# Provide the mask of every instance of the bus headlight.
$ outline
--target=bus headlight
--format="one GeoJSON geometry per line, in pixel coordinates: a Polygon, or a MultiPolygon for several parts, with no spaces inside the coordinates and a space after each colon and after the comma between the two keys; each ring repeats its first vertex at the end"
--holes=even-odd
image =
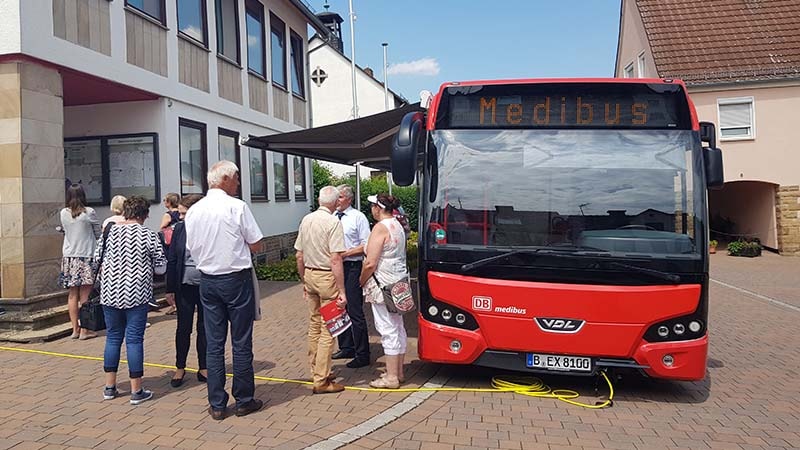
{"type": "Polygon", "coordinates": [[[442,325],[473,331],[478,329],[478,324],[475,318],[471,313],[460,308],[434,299],[429,299],[420,306],[421,317],[428,321],[442,325]]]}
{"type": "Polygon", "coordinates": [[[669,367],[673,366],[674,362],[674,358],[672,355],[668,354],[663,356],[662,361],[662,362],[665,367],[669,367]]]}
{"type": "Polygon", "coordinates": [[[706,328],[702,319],[695,314],[669,319],[653,324],[645,331],[644,340],[651,343],[660,342],[683,341],[701,338],[705,335],[706,328]]]}
{"type": "Polygon", "coordinates": [[[458,353],[462,349],[462,345],[460,341],[458,340],[452,340],[450,344],[450,350],[454,353],[458,353]]]}

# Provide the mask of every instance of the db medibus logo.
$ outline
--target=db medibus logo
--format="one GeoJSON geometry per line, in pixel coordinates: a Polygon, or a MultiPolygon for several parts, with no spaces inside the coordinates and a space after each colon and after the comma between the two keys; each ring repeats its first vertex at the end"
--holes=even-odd
{"type": "Polygon", "coordinates": [[[473,296],[472,299],[473,310],[484,311],[492,311],[492,298],[483,296],[473,296]]]}

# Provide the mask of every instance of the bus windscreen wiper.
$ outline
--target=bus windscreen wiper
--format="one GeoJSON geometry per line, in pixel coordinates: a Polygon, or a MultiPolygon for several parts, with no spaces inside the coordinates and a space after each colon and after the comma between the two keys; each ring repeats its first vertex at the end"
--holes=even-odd
{"type": "Polygon", "coordinates": [[[532,248],[512,249],[496,255],[475,261],[471,263],[464,264],[459,268],[463,272],[467,272],[487,264],[518,254],[545,254],[555,256],[589,255],[590,256],[607,256],[611,254],[604,250],[591,247],[573,246],[565,246],[561,247],[542,247],[532,248]]]}
{"type": "Polygon", "coordinates": [[[657,270],[616,262],[610,262],[609,265],[615,267],[628,270],[672,282],[673,283],[679,283],[681,279],[678,275],[657,270]]]}
{"type": "Polygon", "coordinates": [[[463,272],[467,272],[477,268],[495,261],[503,259],[517,254],[524,253],[533,254],[538,253],[541,249],[538,248],[534,249],[515,249],[506,251],[500,254],[478,260],[471,263],[464,264],[459,268],[463,272]]]}

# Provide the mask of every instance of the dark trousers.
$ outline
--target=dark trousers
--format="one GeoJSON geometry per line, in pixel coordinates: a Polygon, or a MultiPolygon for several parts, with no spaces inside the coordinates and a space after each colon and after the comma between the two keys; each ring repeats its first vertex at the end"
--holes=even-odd
{"type": "Polygon", "coordinates": [[[368,330],[363,308],[363,291],[360,285],[359,280],[362,268],[362,261],[344,261],[345,290],[347,298],[347,303],[346,310],[351,319],[351,332],[345,332],[339,335],[338,340],[339,348],[342,352],[355,355],[355,359],[361,361],[370,361],[368,330]]]}
{"type": "Polygon", "coordinates": [[[198,360],[198,369],[202,370],[207,368],[206,359],[207,345],[203,309],[200,298],[199,286],[182,284],[179,293],[176,297],[177,315],[177,324],[175,340],[176,350],[176,367],[179,369],[186,369],[187,356],[189,351],[195,310],[197,310],[196,337],[196,348],[198,360]]]}
{"type": "Polygon", "coordinates": [[[200,290],[201,299],[204,310],[204,322],[207,340],[207,359],[208,379],[207,384],[209,403],[214,410],[222,410],[226,408],[229,397],[225,390],[225,348],[229,324],[231,334],[233,365],[233,380],[232,391],[237,407],[242,406],[253,399],[255,386],[254,378],[252,342],[253,323],[255,314],[254,294],[250,268],[242,271],[224,275],[202,275],[200,290]]]}

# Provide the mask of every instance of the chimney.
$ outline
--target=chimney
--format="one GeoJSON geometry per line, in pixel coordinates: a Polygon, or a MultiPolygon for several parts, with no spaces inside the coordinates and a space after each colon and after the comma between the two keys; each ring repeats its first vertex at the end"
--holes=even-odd
{"type": "Polygon", "coordinates": [[[374,72],[372,68],[366,67],[365,69],[364,67],[364,72],[372,78],[374,78],[374,72]]]}
{"type": "Polygon", "coordinates": [[[338,14],[328,10],[330,6],[326,2],[324,12],[317,14],[317,16],[329,31],[330,35],[328,42],[331,46],[341,53],[343,54],[344,50],[342,36],[342,32],[341,25],[344,19],[338,14]]]}

